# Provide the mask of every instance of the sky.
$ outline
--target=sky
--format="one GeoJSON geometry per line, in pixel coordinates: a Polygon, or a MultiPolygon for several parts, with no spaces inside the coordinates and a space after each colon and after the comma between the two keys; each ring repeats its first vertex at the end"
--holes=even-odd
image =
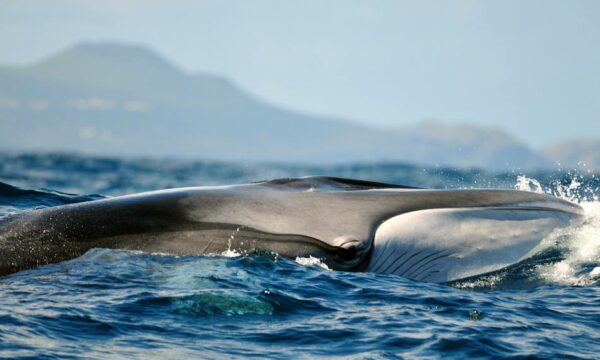
{"type": "Polygon", "coordinates": [[[517,138],[535,147],[575,138],[600,138],[600,1],[426,1],[292,1],[266,0],[262,1],[114,0],[90,1],[68,0],[0,0],[0,65],[15,65],[32,63],[81,41],[114,41],[147,45],[188,72],[216,73],[228,77],[250,92],[273,103],[310,113],[339,117],[376,126],[407,126],[425,120],[478,124],[506,129],[517,138]]]}

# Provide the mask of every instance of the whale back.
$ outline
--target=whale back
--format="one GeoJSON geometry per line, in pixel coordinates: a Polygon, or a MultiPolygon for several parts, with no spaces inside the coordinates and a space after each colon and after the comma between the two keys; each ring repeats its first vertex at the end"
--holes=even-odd
{"type": "MultiPolygon", "coordinates": [[[[509,190],[434,190],[374,182],[328,177],[310,177],[306,178],[280,179],[255,183],[224,186],[183,188],[143,193],[30,211],[0,221],[0,274],[76,257],[93,247],[117,248],[186,255],[217,254],[227,251],[239,252],[268,251],[292,258],[310,256],[321,258],[330,268],[341,270],[366,270],[388,272],[386,263],[376,268],[381,251],[401,254],[419,243],[419,235],[433,224],[426,221],[440,209],[471,209],[473,213],[490,208],[516,208],[516,212],[537,209],[576,216],[581,210],[573,204],[545,195],[509,190]],[[405,232],[421,225],[420,232],[405,232]],[[377,235],[385,230],[387,237],[377,235]],[[413,243],[408,242],[413,235],[413,243]]],[[[564,223],[540,223],[532,224],[548,229],[564,223]]],[[[401,269],[391,273],[399,273],[411,277],[401,269]]],[[[447,218],[446,223],[451,224],[453,219],[447,218]]]]}

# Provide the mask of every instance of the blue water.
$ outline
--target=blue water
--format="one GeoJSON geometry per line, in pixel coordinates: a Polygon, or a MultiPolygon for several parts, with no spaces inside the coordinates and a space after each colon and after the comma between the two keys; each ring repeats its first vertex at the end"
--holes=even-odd
{"type": "Polygon", "coordinates": [[[270,178],[322,174],[437,188],[499,187],[538,190],[536,179],[543,190],[582,203],[588,216],[584,223],[565,230],[552,245],[527,262],[492,275],[448,284],[427,284],[385,274],[336,272],[271,255],[253,255],[241,257],[207,256],[175,256],[100,249],[94,249],[77,259],[0,277],[0,358],[228,358],[243,357],[302,358],[325,357],[385,358],[405,357],[462,358],[553,358],[558,357],[597,358],[600,351],[600,212],[597,198],[600,180],[596,174],[580,171],[490,173],[485,171],[433,168],[396,164],[357,164],[331,167],[271,164],[256,165],[168,160],[99,158],[70,155],[30,155],[0,154],[0,217],[14,212],[148,190],[180,186],[246,182],[270,178]]]}

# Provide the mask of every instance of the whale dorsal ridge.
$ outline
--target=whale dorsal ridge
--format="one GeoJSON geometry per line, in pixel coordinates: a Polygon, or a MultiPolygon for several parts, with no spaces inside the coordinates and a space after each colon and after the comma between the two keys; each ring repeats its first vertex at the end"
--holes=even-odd
{"type": "Polygon", "coordinates": [[[339,177],[323,176],[308,176],[310,177],[292,178],[282,178],[266,181],[259,181],[258,183],[269,186],[276,187],[285,187],[296,190],[301,190],[344,191],[350,191],[376,189],[385,189],[389,188],[400,189],[419,189],[418,187],[370,181],[343,178],[339,177]]]}

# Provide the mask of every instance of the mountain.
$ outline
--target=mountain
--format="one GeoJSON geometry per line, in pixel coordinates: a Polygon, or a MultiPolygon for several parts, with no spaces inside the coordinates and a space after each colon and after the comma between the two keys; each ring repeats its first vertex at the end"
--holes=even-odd
{"type": "Polygon", "coordinates": [[[404,133],[409,134],[414,140],[412,154],[423,163],[439,165],[449,165],[465,167],[483,167],[491,169],[527,169],[552,167],[547,159],[533,151],[525,145],[517,141],[507,133],[500,129],[461,124],[450,124],[438,122],[421,122],[415,126],[403,129],[404,133]]]}
{"type": "Polygon", "coordinates": [[[431,122],[421,123],[411,127],[391,129],[378,129],[335,118],[312,115],[275,106],[248,93],[226,78],[209,74],[188,74],[149,49],[141,46],[106,43],[85,43],[69,48],[29,67],[0,67],[0,148],[6,150],[31,151],[76,151],[101,154],[168,156],[244,161],[263,161],[329,163],[359,161],[391,161],[466,167],[507,168],[535,168],[551,166],[551,162],[500,130],[466,125],[457,126],[431,122]]]}
{"type": "Polygon", "coordinates": [[[560,164],[560,166],[567,168],[584,168],[592,170],[600,170],[600,140],[582,140],[574,140],[557,144],[544,149],[543,152],[547,158],[560,164]]]}

